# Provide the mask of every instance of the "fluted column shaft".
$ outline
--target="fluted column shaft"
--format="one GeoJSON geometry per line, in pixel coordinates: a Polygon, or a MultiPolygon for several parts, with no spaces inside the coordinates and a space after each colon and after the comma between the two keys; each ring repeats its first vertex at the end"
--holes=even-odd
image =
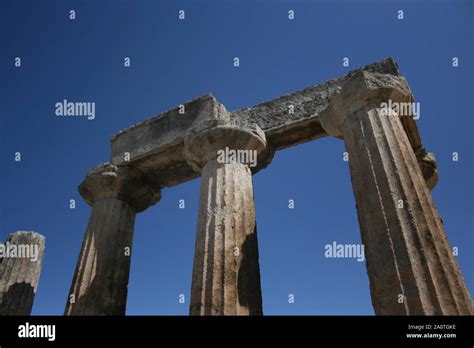
{"type": "Polygon", "coordinates": [[[349,156],[349,163],[363,241],[365,249],[372,299],[376,314],[445,315],[471,314],[471,300],[433,201],[407,137],[397,116],[388,116],[382,108],[373,107],[360,110],[347,117],[343,125],[343,136],[349,156]]]}
{"type": "Polygon", "coordinates": [[[136,213],[157,202],[160,198],[159,191],[152,189],[144,182],[140,172],[129,168],[112,166],[107,163],[94,168],[79,187],[80,193],[87,202],[92,205],[92,209],[72,283],[65,311],[65,315],[125,315],[126,305],[135,217],[136,213]]]}
{"type": "Polygon", "coordinates": [[[45,237],[35,232],[19,231],[10,235],[5,244],[5,252],[9,254],[14,252],[14,254],[0,259],[0,316],[9,315],[30,315],[32,308],[40,276],[41,272],[45,246],[45,237]]]}
{"type": "Polygon", "coordinates": [[[66,315],[120,315],[125,313],[131,257],[129,253],[131,251],[135,217],[135,210],[130,204],[114,198],[104,198],[94,202],[88,224],[76,269],[70,294],[75,302],[67,301],[66,315]]]}
{"type": "Polygon", "coordinates": [[[193,270],[190,310],[190,315],[262,315],[262,307],[254,198],[252,180],[252,174],[269,164],[274,153],[267,144],[265,135],[258,125],[251,121],[235,119],[222,105],[212,98],[200,110],[185,138],[184,157],[190,166],[201,175],[200,202],[193,270]]]}
{"type": "Polygon", "coordinates": [[[321,121],[324,128],[332,135],[343,138],[349,155],[349,164],[362,238],[365,248],[366,263],[370,284],[372,301],[376,314],[388,315],[464,315],[473,313],[472,301],[446,235],[423,174],[398,115],[391,109],[380,106],[394,103],[414,101],[405,78],[377,73],[359,72],[348,79],[342,89],[332,97],[333,108],[322,114],[321,121]]]}
{"type": "Polygon", "coordinates": [[[190,315],[253,315],[262,314],[262,309],[254,201],[252,183],[252,174],[247,165],[238,163],[220,164],[215,160],[211,160],[203,167],[201,181],[201,192],[191,296],[190,315]]]}

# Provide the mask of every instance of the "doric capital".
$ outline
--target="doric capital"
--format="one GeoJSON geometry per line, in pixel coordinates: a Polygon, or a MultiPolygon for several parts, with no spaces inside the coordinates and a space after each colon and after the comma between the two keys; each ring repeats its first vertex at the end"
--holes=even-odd
{"type": "Polygon", "coordinates": [[[273,157],[273,151],[267,142],[265,134],[256,123],[251,122],[237,118],[222,105],[213,98],[200,108],[196,119],[187,133],[184,142],[184,156],[189,165],[197,172],[199,173],[206,163],[215,159],[219,160],[220,154],[250,154],[255,157],[256,162],[249,166],[253,173],[267,166],[271,161],[273,157]]]}
{"type": "Polygon", "coordinates": [[[390,100],[395,103],[408,102],[412,102],[413,98],[412,93],[404,77],[361,70],[357,70],[353,75],[349,75],[346,80],[338,90],[331,95],[329,105],[320,115],[321,124],[327,133],[336,137],[343,138],[342,126],[347,117],[364,108],[373,107],[380,107],[381,102],[386,102],[390,100]]]}
{"type": "Polygon", "coordinates": [[[140,212],[159,201],[161,197],[159,189],[150,187],[145,181],[141,172],[132,167],[119,166],[115,166],[108,163],[105,163],[97,166],[87,173],[85,180],[78,187],[79,192],[88,204],[92,205],[95,200],[106,198],[115,198],[126,202],[132,205],[136,212],[140,212]]]}

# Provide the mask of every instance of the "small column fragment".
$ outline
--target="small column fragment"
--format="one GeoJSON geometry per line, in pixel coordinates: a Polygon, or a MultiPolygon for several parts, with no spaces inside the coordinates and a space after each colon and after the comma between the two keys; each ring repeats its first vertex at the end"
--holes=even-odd
{"type": "Polygon", "coordinates": [[[30,231],[18,231],[10,235],[6,242],[0,245],[0,316],[9,315],[30,315],[32,308],[41,272],[42,265],[45,247],[45,237],[38,233],[30,231]]]}

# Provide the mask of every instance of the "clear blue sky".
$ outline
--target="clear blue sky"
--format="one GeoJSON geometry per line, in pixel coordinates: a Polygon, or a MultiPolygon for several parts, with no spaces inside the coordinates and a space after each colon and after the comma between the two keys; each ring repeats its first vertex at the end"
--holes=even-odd
{"type": "MultiPolygon", "coordinates": [[[[62,314],[91,209],[80,197],[76,188],[90,168],[109,159],[111,134],[209,91],[230,110],[245,107],[346,74],[348,70],[391,56],[395,58],[421,106],[421,117],[418,124],[425,147],[436,154],[440,170],[440,181],[433,194],[452,244],[460,249],[458,259],[470,292],[474,289],[473,150],[473,1],[151,1],[6,1],[0,4],[1,161],[2,191],[0,239],[17,230],[34,230],[46,236],[46,257],[32,314],[62,314]],[[55,117],[54,104],[63,100],[96,102],[96,119],[55,117]],[[22,68],[14,68],[14,57],[22,57],[22,68]],[[186,10],[186,21],[178,20],[178,10],[186,10]],[[131,68],[122,67],[125,56],[131,57],[131,68]],[[342,57],[350,57],[350,67],[342,67],[342,57]],[[14,162],[14,152],[22,152],[22,162],[14,162]],[[453,56],[459,57],[459,68],[451,67],[453,56]],[[233,57],[240,57],[240,68],[233,68],[233,57]],[[68,12],[76,9],[76,21],[69,20],[68,12]],[[397,9],[404,10],[404,20],[397,20],[397,9]],[[69,209],[69,199],[76,199],[76,210],[69,209]],[[295,10],[295,21],[287,18],[289,9],[295,10]],[[451,153],[459,152],[459,162],[453,162],[451,153]]],[[[278,152],[270,166],[254,176],[264,314],[373,314],[365,265],[353,259],[325,259],[324,246],[330,243],[361,243],[347,161],[343,162],[344,142],[329,137],[278,152]],[[288,209],[288,199],[295,199],[295,210],[288,209]],[[295,294],[295,304],[287,303],[289,293],[295,294]]],[[[199,179],[162,191],[162,201],[136,217],[127,314],[188,314],[199,191],[199,179]],[[186,295],[186,304],[177,302],[180,292],[186,295]],[[184,210],[178,208],[179,198],[187,202],[184,210]]]]}

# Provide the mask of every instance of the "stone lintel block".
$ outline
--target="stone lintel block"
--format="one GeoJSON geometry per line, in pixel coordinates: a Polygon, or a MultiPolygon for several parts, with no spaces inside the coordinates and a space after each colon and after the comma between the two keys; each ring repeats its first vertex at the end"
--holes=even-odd
{"type": "MultiPolygon", "coordinates": [[[[144,173],[148,182],[161,187],[171,187],[200,176],[187,162],[184,155],[184,139],[199,114],[210,105],[219,104],[211,94],[206,94],[176,107],[124,130],[113,136],[111,142],[112,148],[111,163],[115,165],[132,165],[144,173]],[[125,160],[127,152],[130,156],[129,161],[125,160]]],[[[230,120],[238,124],[250,121],[257,124],[264,133],[268,144],[275,151],[323,137],[328,135],[321,125],[319,115],[331,106],[332,95],[340,90],[347,80],[362,71],[374,73],[391,78],[401,76],[397,65],[392,57],[352,71],[345,76],[264,102],[249,108],[243,108],[230,113],[230,120]]],[[[423,152],[421,141],[415,120],[409,117],[403,117],[402,123],[415,153],[423,152]]]]}

